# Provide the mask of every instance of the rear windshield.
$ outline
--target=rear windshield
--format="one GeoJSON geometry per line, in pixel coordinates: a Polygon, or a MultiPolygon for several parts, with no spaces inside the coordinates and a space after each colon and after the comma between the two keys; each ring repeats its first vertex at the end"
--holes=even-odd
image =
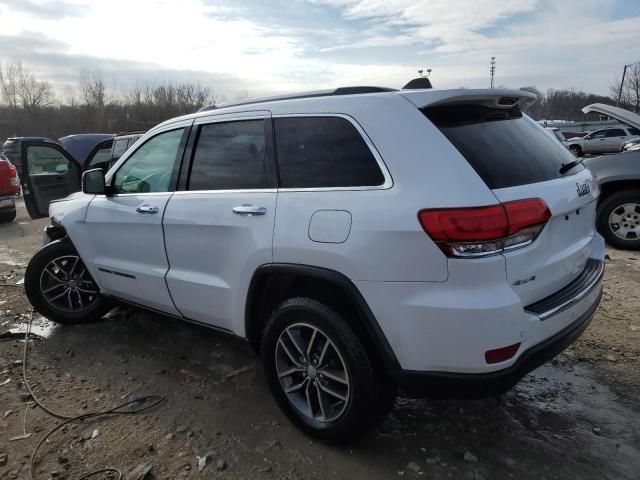
{"type": "MultiPolygon", "coordinates": [[[[560,169],[562,165],[575,160],[572,154],[556,139],[546,133],[544,129],[517,108],[507,109],[492,108],[480,105],[467,105],[459,104],[426,108],[422,111],[440,130],[465,158],[491,190],[552,180],[561,176],[560,169]]],[[[578,166],[569,171],[573,173],[584,167],[578,166]]]]}

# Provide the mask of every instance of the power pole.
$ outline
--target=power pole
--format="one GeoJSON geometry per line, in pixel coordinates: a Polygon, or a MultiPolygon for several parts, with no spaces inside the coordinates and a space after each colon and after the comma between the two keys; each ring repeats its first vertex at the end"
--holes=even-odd
{"type": "Polygon", "coordinates": [[[639,61],[624,66],[623,73],[620,85],[619,92],[616,103],[616,106],[619,106],[621,99],[622,92],[625,78],[626,74],[627,68],[637,64],[640,64],[640,61],[639,61]]]}
{"type": "Polygon", "coordinates": [[[494,79],[496,67],[496,63],[495,56],[491,56],[490,67],[490,88],[494,89],[494,79]]]}

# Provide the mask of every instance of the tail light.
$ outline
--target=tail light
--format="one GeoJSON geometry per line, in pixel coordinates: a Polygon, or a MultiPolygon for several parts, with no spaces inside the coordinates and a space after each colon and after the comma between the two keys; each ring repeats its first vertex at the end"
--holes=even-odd
{"type": "Polygon", "coordinates": [[[541,198],[512,201],[492,206],[452,209],[426,209],[418,213],[419,221],[426,233],[430,236],[446,255],[453,257],[478,257],[498,254],[504,251],[522,247],[534,241],[551,216],[548,206],[541,198]]]}
{"type": "Polygon", "coordinates": [[[8,161],[0,159],[0,195],[14,195],[20,192],[19,181],[16,168],[8,161]]]}

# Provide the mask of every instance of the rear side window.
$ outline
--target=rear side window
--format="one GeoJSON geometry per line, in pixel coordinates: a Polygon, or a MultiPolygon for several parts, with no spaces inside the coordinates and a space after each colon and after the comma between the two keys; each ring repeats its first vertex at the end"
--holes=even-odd
{"type": "Polygon", "coordinates": [[[122,140],[117,140],[114,142],[113,151],[113,159],[116,160],[120,158],[126,151],[128,146],[128,142],[127,139],[120,139],[122,140]]]}
{"type": "MultiPolygon", "coordinates": [[[[542,127],[525,115],[518,108],[504,109],[492,108],[480,105],[448,105],[426,108],[421,110],[440,130],[465,158],[491,190],[552,180],[561,176],[560,171],[561,166],[576,159],[568,150],[548,135],[542,127]]],[[[578,166],[569,171],[574,172],[584,167],[578,166]]]]}
{"type": "Polygon", "coordinates": [[[267,187],[265,164],[265,131],[264,120],[248,120],[242,121],[210,124],[202,126],[197,142],[189,182],[189,190],[261,189],[267,187]]]}
{"type": "Polygon", "coordinates": [[[626,133],[621,129],[612,129],[607,132],[607,137],[619,137],[626,136],[626,133]]]}
{"type": "Polygon", "coordinates": [[[378,186],[384,184],[384,176],[374,156],[360,134],[350,122],[341,117],[292,117],[275,119],[276,146],[281,188],[349,187],[378,186]]]}

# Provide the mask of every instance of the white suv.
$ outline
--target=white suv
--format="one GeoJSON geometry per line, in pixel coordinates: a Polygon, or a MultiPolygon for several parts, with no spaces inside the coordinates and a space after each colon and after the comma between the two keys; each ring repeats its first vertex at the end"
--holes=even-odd
{"type": "MultiPolygon", "coordinates": [[[[527,92],[506,90],[396,90],[368,87],[254,101],[212,109],[167,121],[145,134],[104,176],[100,169],[84,172],[82,191],[50,204],[46,244],[30,261],[25,280],[27,295],[38,312],[60,323],[83,322],[102,316],[114,300],[128,302],[245,338],[262,357],[266,378],[282,410],[304,431],[328,442],[349,439],[384,416],[393,405],[398,387],[405,394],[445,397],[497,395],[511,388],[523,375],[564,349],[586,328],[601,298],[604,243],[593,227],[598,189],[591,173],[541,127],[520,112],[520,105],[533,99],[527,92]]],[[[24,163],[38,175],[31,162],[65,161],[63,152],[26,145],[24,163]]],[[[76,173],[50,165],[45,170],[69,173],[69,182],[76,173]]]]}

